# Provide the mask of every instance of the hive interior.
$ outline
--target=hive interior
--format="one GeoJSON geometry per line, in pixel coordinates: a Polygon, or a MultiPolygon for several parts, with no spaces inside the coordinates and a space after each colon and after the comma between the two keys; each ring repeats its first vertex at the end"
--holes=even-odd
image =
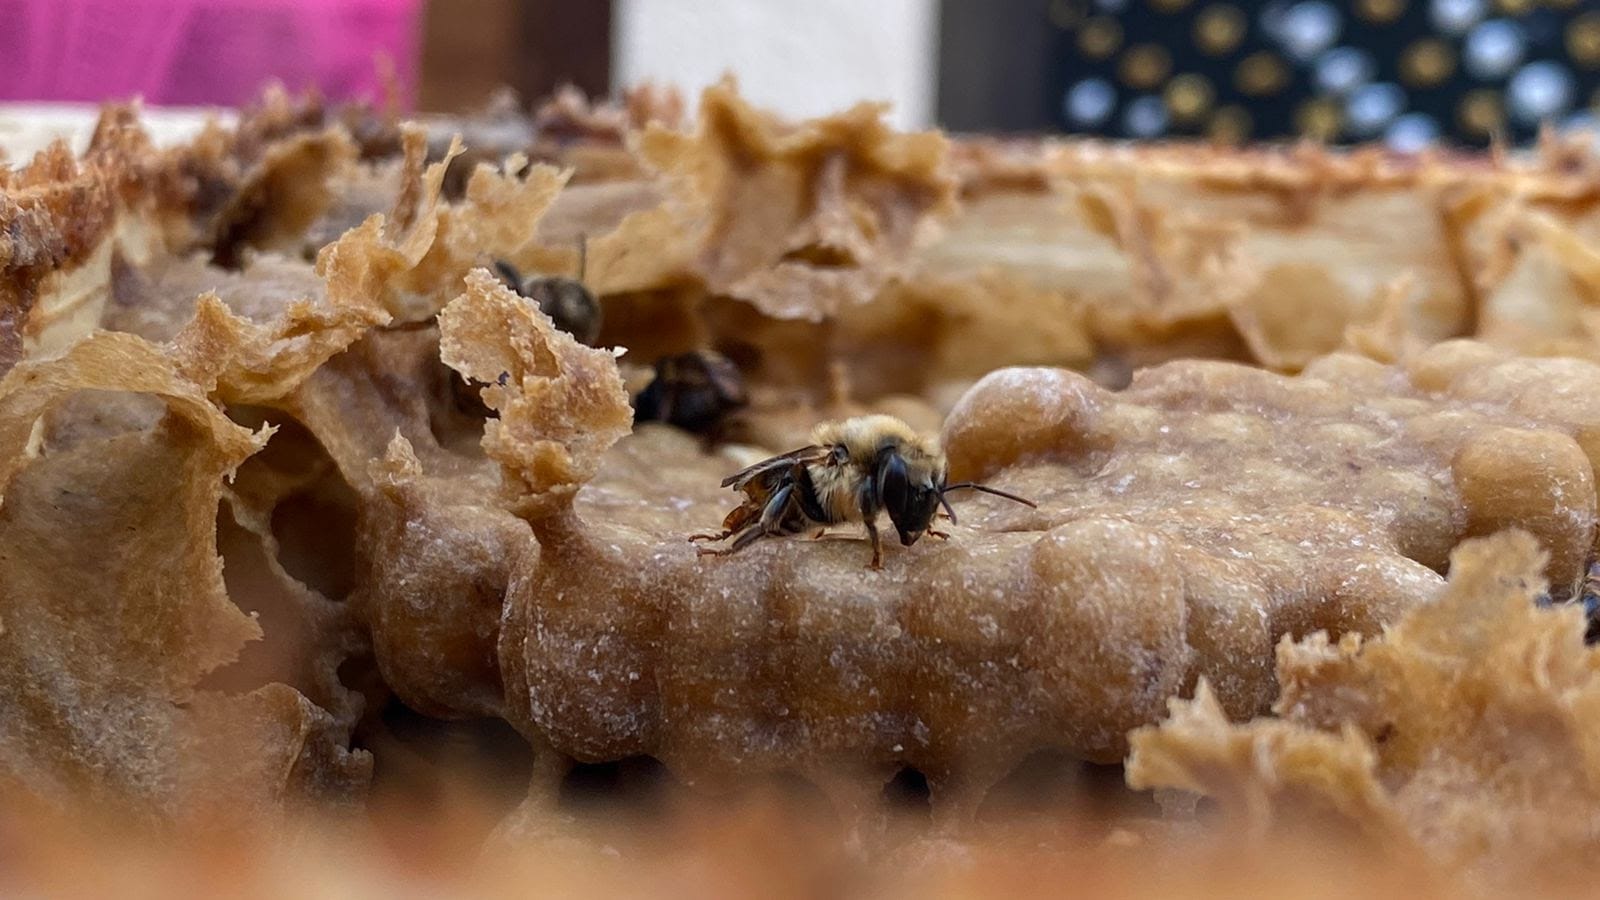
{"type": "Polygon", "coordinates": [[[220,853],[250,853],[268,882],[285,840],[364,841],[449,866],[480,855],[579,878],[551,861],[620,856],[630,878],[667,866],[654,828],[683,829],[709,857],[793,841],[827,878],[869,879],[859,865],[995,888],[1045,857],[1155,891],[1136,863],[1272,846],[1279,860],[1302,860],[1308,820],[1397,884],[1463,873],[1487,885],[1580,873],[1594,834],[1593,680],[1580,603],[1596,540],[1600,375],[1591,323],[1600,293],[1600,170],[1584,149],[1554,139],[1518,158],[1021,141],[892,132],[871,105],[795,124],[751,108],[728,82],[708,90],[691,118],[673,93],[645,89],[607,106],[566,92],[527,115],[508,105],[429,126],[272,92],[234,126],[158,151],[128,108],[108,108],[81,159],[59,145],[0,177],[0,783],[17,810],[74,809],[155,829],[223,830],[220,853]],[[955,480],[978,478],[1038,501],[1034,510],[979,496],[959,500],[949,542],[890,547],[878,572],[855,531],[763,542],[728,558],[699,558],[686,537],[714,527],[737,499],[718,482],[750,461],[803,444],[815,421],[885,411],[941,438],[955,480]],[[709,348],[738,364],[751,400],[712,436],[634,421],[629,397],[661,356],[709,348]],[[596,347],[580,345],[489,271],[502,258],[526,273],[573,274],[581,239],[605,319],[596,347]]]}

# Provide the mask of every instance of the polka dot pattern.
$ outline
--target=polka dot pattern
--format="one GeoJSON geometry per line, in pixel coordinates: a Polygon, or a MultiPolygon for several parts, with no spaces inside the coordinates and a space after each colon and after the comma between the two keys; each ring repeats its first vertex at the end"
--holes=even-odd
{"type": "Polygon", "coordinates": [[[1600,2],[1592,0],[1071,0],[1050,3],[1049,23],[1058,33],[1059,124],[1071,132],[1136,138],[1205,137],[1228,143],[1307,136],[1335,143],[1380,140],[1400,152],[1416,152],[1440,143],[1482,146],[1494,138],[1526,143],[1544,123],[1594,130],[1600,118],[1600,2]]]}

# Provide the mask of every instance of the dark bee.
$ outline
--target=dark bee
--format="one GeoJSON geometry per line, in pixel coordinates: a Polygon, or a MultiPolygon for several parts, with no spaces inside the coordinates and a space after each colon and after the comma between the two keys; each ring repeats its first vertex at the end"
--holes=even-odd
{"type": "MultiPolygon", "coordinates": [[[[493,265],[502,280],[516,293],[535,302],[543,313],[550,317],[555,326],[585,345],[592,346],[598,337],[602,320],[600,303],[582,282],[586,266],[586,241],[580,235],[578,275],[576,279],[559,276],[537,276],[524,279],[512,264],[503,260],[495,260],[493,265]]],[[[387,331],[412,331],[425,329],[435,325],[438,317],[437,313],[425,319],[391,324],[380,329],[387,331]]]]}
{"type": "Polygon", "coordinates": [[[1578,600],[1582,605],[1586,620],[1585,643],[1590,645],[1600,642],[1600,562],[1590,564],[1582,584],[1578,600]]]}
{"type": "Polygon", "coordinates": [[[1583,611],[1586,626],[1584,638],[1586,644],[1593,645],[1600,642],[1600,561],[1589,563],[1585,576],[1569,599],[1564,601],[1547,589],[1535,597],[1534,603],[1541,607],[1550,608],[1559,602],[1580,604],[1583,611]]]}
{"type": "Polygon", "coordinates": [[[557,276],[540,276],[524,279],[515,267],[503,260],[496,260],[494,265],[501,278],[516,292],[536,303],[541,311],[551,318],[556,327],[570,334],[582,344],[593,346],[599,335],[602,322],[602,312],[600,304],[583,282],[586,268],[586,240],[580,235],[578,272],[576,279],[557,276]]]}
{"type": "Polygon", "coordinates": [[[713,431],[727,414],[746,405],[748,401],[742,377],[737,366],[730,360],[714,351],[702,350],[660,358],[654,363],[654,378],[634,399],[634,422],[661,422],[689,431],[702,434],[713,431]]]}
{"type": "Polygon", "coordinates": [[[925,533],[944,539],[949,536],[930,527],[941,506],[954,523],[956,516],[945,495],[960,488],[978,490],[1036,508],[1032,501],[974,482],[947,484],[947,461],[935,438],[920,435],[899,419],[884,415],[869,415],[816,427],[812,445],[758,463],[725,479],[721,485],[743,491],[746,499],[726,516],[721,534],[691,536],[690,540],[720,541],[732,536],[734,542],[722,549],[701,549],[701,555],[731,555],[763,537],[798,534],[845,522],[863,522],[872,546],[871,568],[881,568],[881,545],[876,523],[879,512],[887,512],[903,546],[911,546],[925,533]]]}

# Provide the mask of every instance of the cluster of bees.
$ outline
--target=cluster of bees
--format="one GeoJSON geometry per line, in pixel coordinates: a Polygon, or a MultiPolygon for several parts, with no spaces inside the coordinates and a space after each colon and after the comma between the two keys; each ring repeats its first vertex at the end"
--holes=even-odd
{"type": "MultiPolygon", "coordinates": [[[[917,433],[903,421],[887,415],[871,415],[817,425],[810,445],[763,460],[723,480],[722,485],[743,493],[741,503],[726,515],[721,533],[692,535],[690,541],[732,541],[720,549],[700,548],[703,556],[728,556],[763,538],[825,532],[829,526],[856,522],[864,527],[872,548],[871,569],[882,567],[882,546],[876,522],[886,512],[902,545],[910,547],[925,534],[944,540],[949,535],[931,526],[939,515],[957,521],[946,494],[963,489],[983,491],[1033,508],[1033,501],[975,482],[948,483],[946,458],[934,437],[917,433]]],[[[713,438],[727,417],[747,404],[748,397],[739,368],[728,358],[708,348],[663,357],[653,362],[650,382],[632,398],[635,424],[657,422],[713,438]]],[[[585,247],[580,238],[577,276],[524,276],[507,261],[495,261],[494,268],[509,287],[535,305],[561,329],[588,346],[599,338],[603,316],[601,304],[584,283],[585,247]]],[[[432,320],[391,327],[410,328],[430,325],[432,320]]]]}
{"type": "MultiPolygon", "coordinates": [[[[699,350],[663,357],[653,362],[653,374],[647,386],[633,397],[635,423],[660,422],[705,436],[714,436],[727,416],[747,405],[748,399],[741,373],[732,361],[710,349],[699,350]]],[[[543,276],[525,277],[509,263],[498,259],[494,267],[504,282],[523,297],[534,303],[555,325],[581,343],[593,347],[599,336],[603,319],[601,305],[583,281],[586,264],[585,243],[580,239],[577,277],[543,276]]]]}
{"type": "MultiPolygon", "coordinates": [[[[690,535],[690,541],[730,542],[720,549],[701,548],[702,556],[729,556],[764,538],[824,533],[831,525],[861,523],[872,547],[870,569],[882,568],[882,546],[876,519],[886,512],[901,543],[909,548],[925,534],[944,541],[949,535],[931,526],[941,514],[954,524],[957,515],[945,495],[963,489],[982,491],[1034,508],[1033,501],[976,482],[948,483],[946,458],[934,437],[919,434],[899,419],[884,415],[869,415],[816,426],[810,445],[763,460],[728,477],[720,485],[743,493],[742,502],[725,516],[720,533],[690,535]]],[[[649,383],[632,397],[635,424],[658,422],[711,438],[727,417],[748,404],[742,373],[732,361],[709,348],[657,358],[649,383]]],[[[496,260],[494,267],[508,286],[538,307],[559,328],[588,346],[599,338],[603,316],[601,304],[584,283],[585,247],[580,239],[578,276],[524,276],[509,263],[496,260]]],[[[1574,599],[1586,610],[1588,644],[1600,643],[1600,563],[1594,563],[1574,599]]]]}

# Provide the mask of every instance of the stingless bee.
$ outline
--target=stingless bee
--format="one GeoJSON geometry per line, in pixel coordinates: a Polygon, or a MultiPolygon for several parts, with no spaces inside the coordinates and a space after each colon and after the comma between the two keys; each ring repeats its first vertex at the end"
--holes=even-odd
{"type": "MultiPolygon", "coordinates": [[[[519,295],[536,303],[541,312],[550,317],[554,325],[586,346],[593,346],[599,335],[602,321],[601,305],[583,282],[586,265],[586,239],[580,234],[578,247],[579,257],[577,277],[551,276],[534,276],[526,278],[509,262],[499,259],[493,261],[494,268],[503,282],[519,295]]],[[[435,313],[426,319],[395,323],[380,327],[384,331],[416,331],[434,327],[439,314],[435,313]]]]}
{"type": "Polygon", "coordinates": [[[655,362],[653,380],[634,398],[635,422],[662,422],[694,433],[711,433],[727,414],[746,405],[748,398],[740,371],[731,360],[711,350],[700,350],[664,357],[655,362]]]}
{"type": "MultiPolygon", "coordinates": [[[[1600,642],[1600,559],[1589,563],[1581,580],[1574,588],[1570,599],[1563,601],[1581,605],[1584,614],[1585,626],[1584,640],[1586,645],[1594,645],[1600,642]]],[[[1551,608],[1557,601],[1548,588],[1533,599],[1537,606],[1551,608]]]]}
{"type": "Polygon", "coordinates": [[[1600,562],[1593,562],[1588,566],[1579,594],[1579,600],[1583,605],[1586,623],[1585,643],[1591,645],[1600,643],[1600,562]]]}
{"type": "Polygon", "coordinates": [[[580,234],[578,241],[578,268],[576,279],[559,276],[536,276],[524,279],[520,272],[509,262],[497,259],[494,264],[501,278],[518,294],[535,302],[543,313],[551,318],[556,327],[570,334],[579,342],[592,347],[599,336],[602,322],[601,305],[584,283],[586,267],[586,237],[580,234]]]}
{"type": "Polygon", "coordinates": [[[701,555],[729,556],[765,536],[794,535],[846,522],[862,522],[873,549],[870,568],[882,568],[882,552],[876,518],[886,510],[903,546],[911,546],[925,533],[944,539],[949,536],[930,527],[941,505],[953,524],[957,518],[945,495],[959,489],[979,490],[1035,508],[1035,502],[976,482],[947,483],[947,461],[935,438],[920,435],[900,419],[885,415],[869,415],[817,426],[807,447],[761,461],[723,480],[722,485],[744,492],[745,500],[725,517],[721,534],[693,534],[690,541],[719,541],[732,537],[732,543],[721,549],[700,548],[701,555]]]}

